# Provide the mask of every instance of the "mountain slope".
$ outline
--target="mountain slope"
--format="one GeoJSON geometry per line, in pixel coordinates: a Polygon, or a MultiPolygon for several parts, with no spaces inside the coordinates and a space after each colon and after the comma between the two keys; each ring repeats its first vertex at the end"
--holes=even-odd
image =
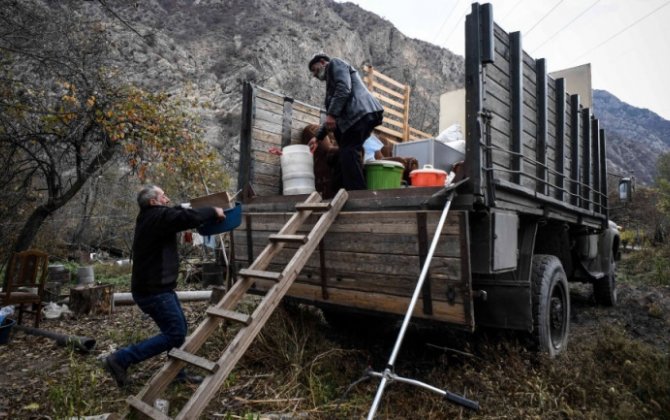
{"type": "Polygon", "coordinates": [[[607,156],[610,161],[610,171],[626,175],[633,174],[639,182],[649,185],[654,183],[656,161],[659,155],[670,152],[670,121],[664,119],[650,110],[635,107],[623,102],[609,92],[602,90],[594,90],[594,110],[602,126],[606,129],[608,148],[607,156]]]}

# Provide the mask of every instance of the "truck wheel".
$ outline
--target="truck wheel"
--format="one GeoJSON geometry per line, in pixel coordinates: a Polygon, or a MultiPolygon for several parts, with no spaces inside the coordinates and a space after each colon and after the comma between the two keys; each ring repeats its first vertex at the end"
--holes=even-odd
{"type": "Polygon", "coordinates": [[[611,257],[610,267],[608,273],[602,278],[593,281],[593,290],[595,299],[598,304],[605,306],[616,306],[618,299],[616,287],[616,264],[611,257]]]}
{"type": "Polygon", "coordinates": [[[559,259],[552,255],[534,255],[532,263],[532,296],[534,339],[540,351],[547,352],[552,359],[565,349],[567,345],[569,329],[570,310],[569,287],[565,273],[559,259]]]}

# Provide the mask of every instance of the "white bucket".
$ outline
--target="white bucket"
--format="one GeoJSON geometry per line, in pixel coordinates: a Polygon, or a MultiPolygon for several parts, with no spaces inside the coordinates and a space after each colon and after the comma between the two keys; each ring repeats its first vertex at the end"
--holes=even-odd
{"type": "Polygon", "coordinates": [[[315,191],[315,178],[313,168],[313,158],[307,145],[293,145],[282,148],[281,165],[282,171],[283,193],[285,195],[308,194],[315,191]]]}
{"type": "Polygon", "coordinates": [[[79,285],[88,285],[94,283],[94,271],[92,266],[85,266],[77,268],[77,277],[79,285]]]}

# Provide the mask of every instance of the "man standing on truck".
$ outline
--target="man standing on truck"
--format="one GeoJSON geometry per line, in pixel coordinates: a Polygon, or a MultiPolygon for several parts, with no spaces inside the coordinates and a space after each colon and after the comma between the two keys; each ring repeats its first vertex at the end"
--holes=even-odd
{"type": "Polygon", "coordinates": [[[341,173],[335,175],[335,182],[341,176],[341,186],[347,190],[359,190],[366,189],[362,158],[362,145],[372,132],[373,128],[381,124],[383,119],[383,109],[381,105],[369,92],[362,81],[357,71],[349,63],[337,58],[332,58],[322,53],[317,53],[310,60],[308,66],[310,71],[315,78],[326,82],[326,91],[325,106],[327,114],[325,121],[321,126],[316,135],[308,143],[312,151],[317,147],[317,143],[325,138],[327,131],[333,131],[339,146],[339,169],[341,173]]]}

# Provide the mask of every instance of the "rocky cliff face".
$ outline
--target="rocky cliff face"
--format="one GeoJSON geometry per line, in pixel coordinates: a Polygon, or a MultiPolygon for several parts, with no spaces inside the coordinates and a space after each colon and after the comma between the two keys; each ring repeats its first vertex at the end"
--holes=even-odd
{"type": "Polygon", "coordinates": [[[238,145],[242,84],[247,80],[305,102],[317,105],[323,101],[324,86],[309,75],[307,62],[313,53],[321,51],[348,61],[360,70],[366,63],[396,79],[411,86],[412,126],[427,132],[436,132],[438,128],[439,94],[464,86],[463,58],[437,46],[404,36],[389,22],[350,3],[336,3],[330,0],[294,0],[278,2],[271,0],[146,0],[142,2],[108,3],[111,9],[106,9],[96,2],[82,6],[82,12],[99,17],[119,30],[119,47],[124,58],[133,62],[136,70],[128,75],[131,80],[148,86],[186,95],[207,104],[198,110],[206,127],[207,139],[217,145],[230,163],[238,145]]]}
{"type": "Polygon", "coordinates": [[[655,167],[659,155],[670,152],[670,121],[666,120],[649,110],[634,107],[621,101],[609,92],[602,90],[594,90],[594,111],[599,119],[602,127],[606,128],[608,148],[609,171],[626,175],[635,175],[636,180],[644,184],[653,185],[656,172],[655,167]]]}
{"type": "MultiPolygon", "coordinates": [[[[81,2],[79,11],[99,18],[117,30],[120,55],[130,63],[128,77],[135,82],[199,100],[203,106],[197,108],[206,128],[206,138],[218,147],[231,165],[231,172],[236,171],[232,157],[238,150],[242,83],[247,80],[308,103],[321,104],[324,86],[309,75],[306,63],[313,53],[320,51],[345,59],[360,69],[365,63],[412,87],[412,126],[427,132],[438,131],[439,94],[464,86],[464,59],[438,46],[404,36],[389,22],[350,3],[336,3],[331,0],[148,0],[140,2],[126,0],[112,3],[106,8],[97,2],[81,2]]],[[[634,173],[640,182],[652,184],[656,157],[670,149],[670,123],[649,111],[629,106],[605,91],[596,91],[594,110],[608,134],[610,170],[621,173],[634,173]]]]}

